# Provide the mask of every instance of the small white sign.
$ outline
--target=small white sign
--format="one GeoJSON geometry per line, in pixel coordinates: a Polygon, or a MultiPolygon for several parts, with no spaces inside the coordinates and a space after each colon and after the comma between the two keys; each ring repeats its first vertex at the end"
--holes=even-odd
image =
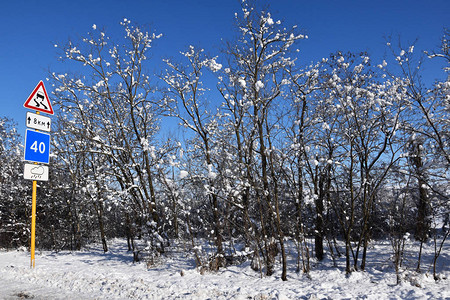
{"type": "Polygon", "coordinates": [[[49,175],[49,170],[48,166],[39,165],[35,164],[25,164],[24,167],[24,179],[30,180],[43,181],[48,181],[49,175]]]}
{"type": "Polygon", "coordinates": [[[51,119],[48,117],[30,112],[27,112],[26,117],[26,126],[33,129],[41,130],[43,131],[50,132],[51,124],[51,119]]]}

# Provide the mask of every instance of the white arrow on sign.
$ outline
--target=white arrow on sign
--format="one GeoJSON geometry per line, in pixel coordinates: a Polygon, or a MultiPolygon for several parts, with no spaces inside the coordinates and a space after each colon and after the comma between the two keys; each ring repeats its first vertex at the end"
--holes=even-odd
{"type": "Polygon", "coordinates": [[[26,117],[26,126],[30,128],[45,131],[50,132],[51,124],[51,119],[48,117],[30,112],[27,112],[26,117]]]}
{"type": "Polygon", "coordinates": [[[48,181],[49,175],[49,170],[48,166],[39,165],[35,164],[25,164],[24,167],[24,179],[30,180],[43,181],[48,181]]]}

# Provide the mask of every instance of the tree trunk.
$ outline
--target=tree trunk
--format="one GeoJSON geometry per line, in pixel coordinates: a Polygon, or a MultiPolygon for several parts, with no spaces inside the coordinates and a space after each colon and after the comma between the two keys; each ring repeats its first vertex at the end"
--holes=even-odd
{"type": "Polygon", "coordinates": [[[346,264],[346,274],[350,274],[351,272],[350,255],[350,237],[348,233],[345,238],[345,246],[346,264]]]}
{"type": "Polygon", "coordinates": [[[364,237],[363,251],[361,263],[361,270],[363,271],[365,270],[367,254],[368,244],[368,236],[367,238],[368,233],[367,232],[366,237],[364,237]]]}
{"type": "Polygon", "coordinates": [[[96,211],[99,227],[101,238],[103,250],[105,253],[109,251],[108,250],[106,239],[106,236],[104,228],[103,215],[103,205],[100,201],[98,204],[94,201],[93,203],[95,211],[96,211]]]}
{"type": "Polygon", "coordinates": [[[126,217],[126,227],[125,229],[127,241],[128,251],[132,251],[134,247],[133,246],[133,239],[131,225],[130,219],[128,213],[125,213],[126,217]]]}
{"type": "Polygon", "coordinates": [[[323,240],[324,224],[323,218],[324,210],[324,190],[323,183],[324,185],[323,179],[324,175],[321,173],[319,181],[319,191],[317,196],[315,200],[316,213],[316,217],[315,224],[316,225],[315,232],[315,253],[316,257],[319,261],[323,260],[324,256],[323,240]]]}
{"type": "Polygon", "coordinates": [[[71,242],[71,250],[75,250],[77,251],[81,250],[81,237],[79,220],[77,212],[75,206],[74,208],[72,204],[75,197],[75,187],[73,187],[71,193],[71,200],[67,200],[67,204],[69,209],[69,216],[71,223],[72,235],[74,240],[75,248],[71,242]]]}
{"type": "Polygon", "coordinates": [[[218,204],[217,195],[213,194],[212,196],[213,208],[214,227],[215,243],[217,248],[216,267],[212,268],[217,271],[219,268],[224,266],[224,255],[223,242],[221,230],[219,211],[217,210],[219,209],[218,204]]]}
{"type": "Polygon", "coordinates": [[[423,245],[423,241],[420,241],[420,245],[418,257],[418,262],[416,270],[416,272],[420,273],[418,272],[420,272],[421,258],[423,245]]]}
{"type": "Polygon", "coordinates": [[[415,143],[412,145],[413,151],[413,155],[410,160],[414,168],[415,175],[417,179],[418,186],[419,196],[417,204],[417,217],[415,235],[415,239],[421,242],[425,242],[427,241],[430,228],[430,223],[428,219],[429,211],[429,206],[424,172],[423,168],[423,164],[421,150],[422,145],[419,143],[415,143]]]}

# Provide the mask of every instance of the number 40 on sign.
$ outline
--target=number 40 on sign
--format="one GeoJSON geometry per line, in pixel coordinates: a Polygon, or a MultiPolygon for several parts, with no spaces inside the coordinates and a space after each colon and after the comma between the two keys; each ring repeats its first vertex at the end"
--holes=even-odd
{"type": "Polygon", "coordinates": [[[26,130],[25,145],[25,155],[24,159],[27,161],[44,163],[48,164],[49,162],[50,135],[46,133],[39,132],[32,130],[28,129],[26,130]]]}

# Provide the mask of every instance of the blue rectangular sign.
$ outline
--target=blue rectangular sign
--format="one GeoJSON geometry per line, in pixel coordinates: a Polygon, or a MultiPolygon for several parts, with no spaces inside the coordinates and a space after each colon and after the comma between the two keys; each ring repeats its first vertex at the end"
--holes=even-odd
{"type": "Polygon", "coordinates": [[[28,161],[44,163],[49,164],[50,144],[50,135],[46,133],[34,131],[34,130],[27,129],[25,139],[25,160],[28,161]]]}

